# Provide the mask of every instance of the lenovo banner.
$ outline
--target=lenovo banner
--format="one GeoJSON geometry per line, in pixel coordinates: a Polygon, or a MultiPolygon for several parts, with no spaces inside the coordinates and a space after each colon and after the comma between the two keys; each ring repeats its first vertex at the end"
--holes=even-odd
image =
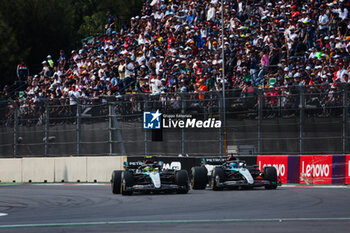
{"type": "Polygon", "coordinates": [[[288,173],[288,157],[287,155],[283,155],[279,156],[280,155],[274,156],[267,155],[263,156],[259,156],[261,155],[257,156],[257,164],[260,171],[263,171],[263,168],[266,166],[272,166],[276,168],[278,174],[281,178],[282,183],[287,183],[288,173]]]}
{"type": "Polygon", "coordinates": [[[350,155],[346,155],[346,162],[345,177],[345,182],[346,184],[350,184],[350,155]]]}
{"type": "Polygon", "coordinates": [[[301,156],[300,157],[300,184],[332,184],[332,155],[303,155],[301,156]]]}

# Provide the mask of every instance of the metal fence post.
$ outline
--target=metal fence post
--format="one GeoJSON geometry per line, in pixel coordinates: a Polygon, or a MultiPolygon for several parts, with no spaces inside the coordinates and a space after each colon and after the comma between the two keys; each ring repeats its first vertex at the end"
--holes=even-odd
{"type": "MultiPolygon", "coordinates": [[[[181,152],[184,157],[186,154],[186,135],[185,128],[182,128],[181,131],[181,152]]],[[[186,98],[184,94],[182,94],[181,96],[180,94],[182,106],[181,113],[184,114],[185,114],[186,110],[186,102],[185,98],[186,98]]]]}
{"type": "Polygon", "coordinates": [[[18,104],[15,102],[13,103],[14,107],[14,124],[13,133],[14,147],[13,149],[14,157],[16,157],[18,152],[18,104]]]}
{"type": "MultiPolygon", "coordinates": [[[[148,130],[147,130],[143,128],[144,134],[144,151],[145,155],[148,155],[149,153],[149,144],[148,146],[149,137],[148,139],[149,135],[148,130]]],[[[147,98],[144,98],[144,111],[148,111],[149,110],[148,106],[148,102],[147,98]]],[[[143,116],[142,117],[143,119],[143,116]]]]}
{"type": "Polygon", "coordinates": [[[77,100],[77,105],[76,122],[76,131],[77,131],[76,135],[77,151],[77,155],[80,155],[81,153],[81,107],[79,102],[77,100]]]}
{"type": "Polygon", "coordinates": [[[258,90],[258,125],[258,154],[263,154],[263,148],[262,131],[262,127],[263,113],[264,97],[262,91],[263,90],[258,90]]]}
{"type": "Polygon", "coordinates": [[[44,156],[46,156],[48,155],[49,143],[49,116],[50,112],[49,107],[48,100],[45,100],[45,129],[44,133],[45,143],[44,152],[44,156]]]}
{"type": "Polygon", "coordinates": [[[304,154],[304,122],[305,118],[304,120],[305,99],[304,87],[302,86],[301,85],[299,89],[300,99],[299,107],[300,111],[299,118],[300,118],[299,123],[299,153],[300,155],[304,154]]]}
{"type": "MultiPolygon", "coordinates": [[[[220,146],[219,147],[219,152],[221,156],[224,156],[224,138],[223,127],[225,126],[223,126],[219,128],[219,132],[220,136],[219,141],[220,146]]],[[[218,95],[219,103],[219,116],[222,123],[223,125],[223,99],[220,92],[218,92],[217,95],[218,95]]]]}
{"type": "Polygon", "coordinates": [[[112,127],[113,129],[112,113],[112,109],[113,107],[111,103],[109,101],[108,103],[108,111],[109,109],[108,118],[108,141],[109,151],[109,155],[112,155],[113,153],[113,143],[112,145],[113,138],[113,134],[112,127]]]}
{"type": "Polygon", "coordinates": [[[343,149],[342,147],[343,154],[346,154],[347,152],[347,121],[348,109],[347,94],[347,90],[348,86],[346,84],[344,85],[343,86],[343,126],[342,139],[342,143],[343,149]]]}
{"type": "MultiPolygon", "coordinates": [[[[120,145],[121,152],[124,157],[126,155],[126,151],[121,132],[121,127],[120,129],[119,123],[117,119],[115,110],[114,109],[112,104],[110,109],[112,114],[111,116],[113,121],[113,130],[117,130],[117,139],[120,145]]],[[[113,140],[112,143],[113,145],[113,140]]],[[[112,152],[114,151],[109,151],[112,152]]]]}

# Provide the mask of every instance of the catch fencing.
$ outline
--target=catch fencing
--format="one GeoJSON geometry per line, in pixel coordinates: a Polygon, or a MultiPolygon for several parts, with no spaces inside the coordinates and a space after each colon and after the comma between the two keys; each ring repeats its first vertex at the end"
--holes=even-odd
{"type": "Polygon", "coordinates": [[[195,156],[237,154],[253,155],[294,154],[349,154],[349,116],[349,85],[339,85],[308,86],[291,86],[286,88],[244,89],[227,90],[223,99],[222,92],[211,91],[204,93],[163,93],[155,95],[149,94],[128,94],[121,96],[105,96],[55,99],[26,97],[22,100],[5,100],[1,102],[0,109],[1,120],[0,125],[0,157],[50,156],[79,155],[125,155],[132,156],[148,154],[195,156]],[[220,119],[223,123],[221,128],[207,128],[195,129],[191,128],[152,130],[143,129],[143,112],[157,110],[163,114],[185,114],[201,120],[212,118],[220,119]]]}

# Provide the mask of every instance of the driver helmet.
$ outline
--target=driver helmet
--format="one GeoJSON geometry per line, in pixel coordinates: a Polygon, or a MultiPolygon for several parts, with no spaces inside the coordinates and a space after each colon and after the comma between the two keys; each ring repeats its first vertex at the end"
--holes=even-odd
{"type": "Polygon", "coordinates": [[[238,163],[234,162],[230,164],[230,168],[237,168],[237,164],[238,163]]]}
{"type": "Polygon", "coordinates": [[[154,162],[152,156],[145,156],[145,159],[144,164],[152,164],[154,162]]]}
{"type": "Polygon", "coordinates": [[[233,155],[229,155],[227,159],[227,161],[233,161],[237,159],[233,156],[233,155]]]}

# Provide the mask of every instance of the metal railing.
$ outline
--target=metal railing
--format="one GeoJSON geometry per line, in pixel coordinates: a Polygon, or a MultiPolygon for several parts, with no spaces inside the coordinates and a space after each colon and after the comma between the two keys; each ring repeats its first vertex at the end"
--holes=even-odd
{"type": "Polygon", "coordinates": [[[307,87],[299,86],[291,86],[287,88],[273,88],[259,89],[255,88],[253,92],[249,92],[245,89],[226,90],[226,112],[223,112],[222,92],[190,93],[167,93],[154,95],[134,94],[119,96],[102,96],[90,98],[68,99],[33,99],[27,98],[21,101],[10,101],[1,107],[0,157],[83,155],[140,155],[144,154],[185,155],[223,155],[227,153],[254,154],[332,154],[349,152],[348,134],[349,130],[349,86],[339,84],[307,87]],[[164,114],[188,114],[195,118],[205,120],[209,118],[223,119],[224,114],[226,114],[226,125],[218,129],[197,129],[187,128],[179,129],[147,130],[143,129],[143,112],[158,110],[164,114]],[[223,136],[224,127],[226,127],[226,137],[223,136]],[[154,139],[158,137],[161,142],[154,139]]]}

